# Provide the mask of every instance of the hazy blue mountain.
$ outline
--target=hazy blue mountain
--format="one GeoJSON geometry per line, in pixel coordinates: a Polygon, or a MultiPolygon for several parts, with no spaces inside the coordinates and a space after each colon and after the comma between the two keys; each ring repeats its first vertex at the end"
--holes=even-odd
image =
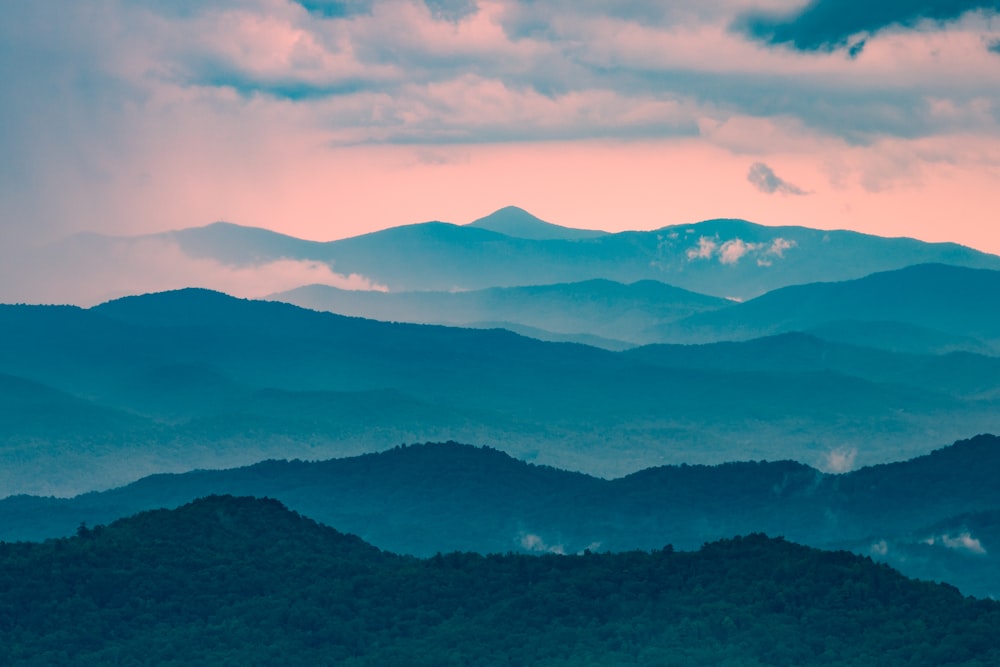
{"type": "Polygon", "coordinates": [[[726,463],[718,466],[664,466],[609,480],[517,461],[497,450],[448,443],[401,447],[378,454],[319,462],[269,461],[238,469],[152,476],[121,488],[64,499],[17,496],[0,501],[0,540],[38,540],[72,533],[82,521],[94,526],[146,509],[177,506],[209,493],[275,497],[292,509],[358,535],[380,548],[419,555],[455,550],[487,552],[577,552],[587,548],[619,551],[657,548],[666,542],[687,550],[732,534],[763,531],[815,546],[837,545],[889,562],[905,573],[947,581],[979,596],[1000,595],[1000,569],[997,565],[1000,532],[996,517],[1000,507],[1000,437],[978,436],[912,460],[832,476],[791,461],[726,463]],[[922,558],[906,562],[913,550],[922,551],[922,558]]]}
{"type": "Polygon", "coordinates": [[[481,322],[510,322],[516,327],[541,330],[541,336],[563,335],[590,336],[598,343],[602,338],[639,344],[656,341],[648,331],[657,325],[731,305],[730,301],[695,293],[654,281],[646,280],[627,285],[606,280],[591,280],[578,283],[489,289],[460,292],[401,292],[349,291],[323,285],[312,285],[273,295],[269,298],[314,309],[382,320],[467,326],[481,326],[481,322]]]}
{"type": "Polygon", "coordinates": [[[890,322],[957,337],[972,338],[996,351],[1000,339],[1000,309],[994,308],[1000,289],[1000,271],[936,264],[922,264],[842,282],[814,283],[783,288],[730,308],[694,315],[680,322],[661,326],[661,333],[667,337],[696,339],[741,340],[788,331],[823,330],[844,321],[878,323],[890,322]]]}
{"type": "Polygon", "coordinates": [[[730,341],[697,345],[649,345],[631,349],[624,353],[627,357],[667,367],[750,372],[830,372],[862,378],[875,382],[915,386],[965,397],[1000,397],[1000,357],[962,352],[948,352],[934,355],[895,352],[879,348],[832,342],[806,333],[792,332],[738,342],[730,341]]]}
{"type": "Polygon", "coordinates": [[[467,226],[497,232],[511,237],[536,240],[567,240],[591,238],[607,235],[607,232],[600,231],[568,228],[546,222],[534,216],[523,209],[515,206],[507,206],[468,224],[467,226]]]}
{"type": "Polygon", "coordinates": [[[765,665],[900,666],[948,664],[981,667],[1000,661],[995,639],[1000,628],[1000,603],[963,597],[954,587],[910,580],[890,568],[842,551],[829,553],[758,534],[712,542],[692,554],[664,546],[651,551],[554,556],[449,554],[420,559],[382,552],[356,538],[289,511],[275,500],[210,496],[176,509],[146,512],[103,526],[81,526],[75,537],[42,543],[0,544],[0,662],[6,665],[209,664],[336,664],[354,667],[385,665],[552,665],[656,666],[669,664],[761,667],[765,665]]]}
{"type": "Polygon", "coordinates": [[[840,320],[827,322],[804,330],[826,340],[876,348],[905,353],[926,354],[946,354],[950,352],[961,351],[979,354],[996,354],[996,345],[990,345],[971,336],[949,333],[935,329],[900,322],[882,321],[840,320]]]}
{"type": "Polygon", "coordinates": [[[214,258],[226,265],[251,266],[287,258],[326,263],[339,274],[356,274],[395,291],[450,291],[579,282],[598,278],[628,284],[646,280],[660,281],[702,294],[747,299],[781,287],[809,282],[845,280],[916,264],[933,262],[1000,270],[1000,258],[955,244],[922,242],[903,238],[885,238],[851,232],[815,230],[803,227],[767,227],[740,220],[716,220],[665,227],[654,231],[635,231],[594,235],[541,222],[521,210],[505,209],[467,226],[435,221],[406,225],[337,241],[315,243],[261,230],[222,223],[133,239],[106,239],[104,251],[95,240],[77,253],[97,262],[115,261],[128,254],[128,245],[162,241],[191,257],[214,258]]]}
{"type": "Polygon", "coordinates": [[[508,321],[477,321],[463,325],[468,328],[485,329],[504,329],[528,337],[543,341],[563,343],[576,343],[613,351],[621,351],[635,347],[634,343],[583,333],[557,333],[508,321]]]}
{"type": "MultiPolygon", "coordinates": [[[[580,345],[542,342],[507,332],[379,322],[312,311],[281,303],[241,300],[202,290],[182,290],[116,300],[88,310],[62,307],[1,306],[0,323],[8,344],[0,348],[0,371],[83,398],[94,405],[141,416],[142,437],[130,435],[131,453],[112,466],[112,459],[64,462],[53,440],[32,441],[30,462],[16,455],[27,439],[0,443],[8,484],[1,494],[52,489],[44,475],[47,466],[64,481],[75,478],[61,493],[111,486],[155,471],[239,465],[270,457],[325,458],[385,448],[404,442],[451,439],[496,444],[513,454],[561,467],[615,476],[662,463],[716,463],[737,458],[789,458],[824,467],[867,464],[915,456],[968,433],[998,431],[996,391],[972,359],[953,357],[903,373],[898,359],[886,361],[882,375],[863,375],[864,362],[843,361],[839,367],[751,369],[672,364],[580,345]],[[326,400],[331,420],[313,406],[326,400]]],[[[77,437],[99,441],[100,430],[72,420],[59,425],[64,441],[77,437]]]]}
{"type": "Polygon", "coordinates": [[[1000,270],[1000,258],[952,244],[929,244],[910,239],[888,239],[849,232],[828,232],[796,227],[766,227],[739,220],[717,220],[689,225],[680,225],[649,232],[625,232],[588,239],[538,241],[516,238],[481,229],[434,222],[400,227],[326,244],[327,256],[314,258],[331,260],[339,273],[359,273],[389,287],[391,291],[473,289],[497,286],[538,285],[603,278],[625,283],[653,279],[697,292],[723,297],[749,298],[786,285],[823,280],[842,280],[919,263],[939,262],[1000,270]]]}

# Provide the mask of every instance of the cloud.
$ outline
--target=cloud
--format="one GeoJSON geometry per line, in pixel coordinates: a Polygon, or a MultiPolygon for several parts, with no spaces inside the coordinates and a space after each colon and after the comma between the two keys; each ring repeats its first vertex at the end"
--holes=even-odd
{"type": "Polygon", "coordinates": [[[726,242],[721,245],[718,250],[719,260],[721,264],[735,264],[747,253],[758,249],[759,244],[747,243],[738,238],[726,242]]]}
{"type": "Polygon", "coordinates": [[[1000,9],[1000,0],[928,0],[924,2],[909,0],[882,0],[875,2],[864,0],[813,0],[793,12],[754,11],[742,14],[733,24],[734,28],[753,38],[772,45],[787,45],[802,51],[819,51],[846,48],[851,57],[856,57],[865,44],[864,36],[875,34],[891,26],[913,28],[923,21],[944,23],[956,20],[966,13],[981,10],[994,12],[1000,9]]]}
{"type": "Polygon", "coordinates": [[[992,40],[987,43],[987,50],[993,53],[1000,55],[1000,37],[992,40]]]}
{"type": "Polygon", "coordinates": [[[809,194],[798,187],[778,177],[773,170],[766,164],[762,162],[755,162],[749,169],[747,177],[748,181],[763,193],[772,194],[776,193],[794,195],[802,195],[809,194]]]}
{"type": "Polygon", "coordinates": [[[836,474],[845,473],[854,469],[856,458],[858,453],[856,448],[841,448],[828,452],[821,467],[824,472],[836,474]]]}
{"type": "Polygon", "coordinates": [[[726,265],[733,265],[739,263],[744,257],[749,256],[756,258],[758,266],[771,266],[774,259],[783,258],[786,251],[796,246],[796,242],[781,237],[777,237],[769,242],[748,242],[737,237],[720,243],[719,237],[709,237],[703,236],[698,239],[697,244],[686,251],[686,256],[689,261],[717,258],[720,263],[726,265]]]}
{"type": "Polygon", "coordinates": [[[715,239],[703,236],[698,239],[698,245],[692,248],[687,251],[686,255],[689,260],[700,259],[709,259],[717,252],[718,245],[715,239]]]}
{"type": "Polygon", "coordinates": [[[18,281],[4,279],[0,302],[65,303],[89,306],[126,295],[193,287],[202,287],[245,298],[258,298],[309,284],[323,284],[343,289],[386,291],[386,287],[358,274],[340,275],[321,262],[286,259],[245,266],[230,266],[209,258],[194,258],[188,255],[174,242],[151,238],[136,240],[110,240],[106,246],[97,238],[86,241],[69,242],[41,250],[21,263],[3,267],[18,275],[18,281]],[[74,280],[70,276],[87,275],[87,281],[74,280]]]}
{"type": "Polygon", "coordinates": [[[311,14],[327,19],[336,18],[344,18],[355,15],[370,13],[374,0],[292,0],[297,4],[301,6],[311,14]]]}
{"type": "Polygon", "coordinates": [[[887,541],[883,539],[876,542],[871,545],[870,548],[871,553],[880,556],[885,556],[889,550],[887,541]]]}
{"type": "Polygon", "coordinates": [[[985,549],[978,538],[974,538],[969,531],[965,531],[954,537],[948,534],[944,534],[939,536],[932,536],[924,540],[925,544],[934,545],[939,543],[949,549],[960,551],[964,551],[979,555],[984,555],[987,553],[985,549]]]}
{"type": "Polygon", "coordinates": [[[773,240],[767,250],[767,254],[780,258],[784,258],[784,252],[798,245],[795,241],[789,240],[779,237],[773,240]]]}
{"type": "MultiPolygon", "coordinates": [[[[683,164],[684,176],[663,183],[672,202],[670,223],[727,215],[778,224],[805,219],[813,202],[763,198],[741,184],[750,161],[776,166],[815,190],[815,223],[833,227],[850,203],[852,225],[887,226],[892,218],[928,228],[948,216],[948,202],[963,201],[967,229],[989,225],[1000,133],[1000,74],[996,28],[983,13],[967,13],[932,30],[883,30],[849,61],[840,50],[776,48],[729,28],[749,5],[788,10],[805,0],[721,0],[611,3],[588,0],[107,0],[89,3],[37,0],[9,3],[0,26],[0,155],[0,202],[4,238],[51,239],[85,229],[113,234],[153,232],[228,219],[242,224],[315,230],[333,236],[471,211],[473,200],[553,205],[574,214],[574,224],[600,226],[600,214],[652,228],[662,208],[644,174],[662,174],[650,151],[668,168],[683,164]],[[598,184],[629,186],[630,212],[597,213],[598,184]],[[445,190],[449,146],[472,156],[448,177],[476,173],[474,187],[445,190]],[[588,205],[560,191],[571,177],[541,193],[542,176],[574,172],[588,205]],[[539,165],[536,155],[550,156],[546,175],[521,178],[527,170],[499,172],[500,154],[507,164],[539,165]],[[726,172],[725,198],[692,185],[696,178],[708,184],[720,170],[726,172]],[[825,164],[841,164],[835,192],[817,187],[825,164]],[[921,196],[891,201],[887,192],[918,189],[921,196]],[[888,215],[899,201],[912,207],[906,214],[888,215]],[[396,191],[394,204],[373,194],[396,191]]],[[[764,172],[757,181],[789,196],[799,188],[764,172]]],[[[834,3],[812,1],[804,10],[778,16],[786,22],[834,3]]],[[[758,252],[745,252],[738,261],[774,262],[758,252]]],[[[857,47],[865,32],[844,44],[857,47]]],[[[951,224],[933,240],[954,232],[951,224]]]]}
{"type": "Polygon", "coordinates": [[[563,555],[566,553],[563,545],[548,545],[539,535],[533,534],[523,534],[519,541],[521,548],[527,551],[542,553],[549,553],[563,555]]]}

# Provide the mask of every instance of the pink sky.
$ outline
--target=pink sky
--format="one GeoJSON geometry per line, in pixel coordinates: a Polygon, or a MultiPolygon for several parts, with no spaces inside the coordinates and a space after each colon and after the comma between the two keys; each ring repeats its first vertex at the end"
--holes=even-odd
{"type": "Polygon", "coordinates": [[[447,0],[295,3],[290,0],[208,0],[201,3],[109,0],[85,3],[40,0],[9,7],[0,40],[8,56],[0,66],[6,101],[0,113],[0,148],[10,158],[0,172],[1,226],[8,239],[50,240],[80,231],[137,234],[229,221],[324,241],[434,218],[463,224],[511,203],[554,223],[612,231],[653,228],[717,217],[738,217],[769,225],[801,225],[961,243],[1000,254],[1000,20],[975,8],[945,25],[908,21],[851,36],[868,39],[856,59],[837,46],[812,50],[765,43],[734,27],[745,13],[762,6],[794,12],[803,2],[637,2],[607,10],[594,3],[447,0]],[[747,178],[756,163],[775,177],[768,192],[747,178]]]}

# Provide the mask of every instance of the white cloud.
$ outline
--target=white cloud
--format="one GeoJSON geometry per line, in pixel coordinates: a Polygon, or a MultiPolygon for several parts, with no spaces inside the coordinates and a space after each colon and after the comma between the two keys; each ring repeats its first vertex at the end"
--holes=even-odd
{"type": "Polygon", "coordinates": [[[856,448],[838,448],[827,453],[821,466],[824,472],[837,474],[849,472],[854,469],[856,458],[858,453],[856,448]]]}
{"type": "Polygon", "coordinates": [[[932,536],[924,540],[925,544],[934,545],[939,543],[949,549],[967,552],[980,555],[985,555],[986,551],[978,538],[973,537],[969,531],[965,531],[953,537],[949,534],[945,534],[938,536],[932,536]]]}
{"type": "Polygon", "coordinates": [[[519,542],[522,549],[529,551],[543,553],[551,553],[561,555],[566,553],[563,545],[549,545],[538,535],[529,533],[521,536],[519,542]]]}
{"type": "Polygon", "coordinates": [[[784,252],[796,246],[798,244],[794,241],[792,241],[779,237],[773,240],[771,244],[767,249],[767,254],[782,258],[784,257],[784,252]]]}
{"type": "Polygon", "coordinates": [[[688,261],[717,258],[720,263],[726,265],[736,264],[743,258],[748,255],[756,257],[757,265],[763,267],[772,266],[774,258],[783,258],[785,251],[795,246],[795,242],[780,237],[776,238],[769,243],[762,242],[758,243],[748,242],[738,238],[731,239],[720,243],[718,237],[712,238],[703,236],[698,239],[697,245],[690,248],[685,252],[688,261]]]}
{"type": "Polygon", "coordinates": [[[697,246],[689,249],[686,254],[689,260],[700,259],[710,259],[716,252],[718,245],[714,239],[703,236],[699,238],[697,246]]]}
{"type": "Polygon", "coordinates": [[[721,264],[736,264],[744,255],[757,249],[760,245],[745,242],[738,238],[726,242],[721,245],[718,250],[719,260],[721,264]]]}

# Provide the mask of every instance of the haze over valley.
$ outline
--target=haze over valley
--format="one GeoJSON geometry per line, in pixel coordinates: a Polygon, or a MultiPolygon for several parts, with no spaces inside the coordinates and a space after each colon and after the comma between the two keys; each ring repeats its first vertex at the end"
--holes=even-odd
{"type": "Polygon", "coordinates": [[[0,591],[0,664],[14,667],[106,664],[616,667],[996,667],[1000,660],[1000,227],[1000,25],[996,0],[926,3],[807,0],[593,3],[515,0],[103,0],[87,3],[11,2],[0,25],[0,591]]]}

